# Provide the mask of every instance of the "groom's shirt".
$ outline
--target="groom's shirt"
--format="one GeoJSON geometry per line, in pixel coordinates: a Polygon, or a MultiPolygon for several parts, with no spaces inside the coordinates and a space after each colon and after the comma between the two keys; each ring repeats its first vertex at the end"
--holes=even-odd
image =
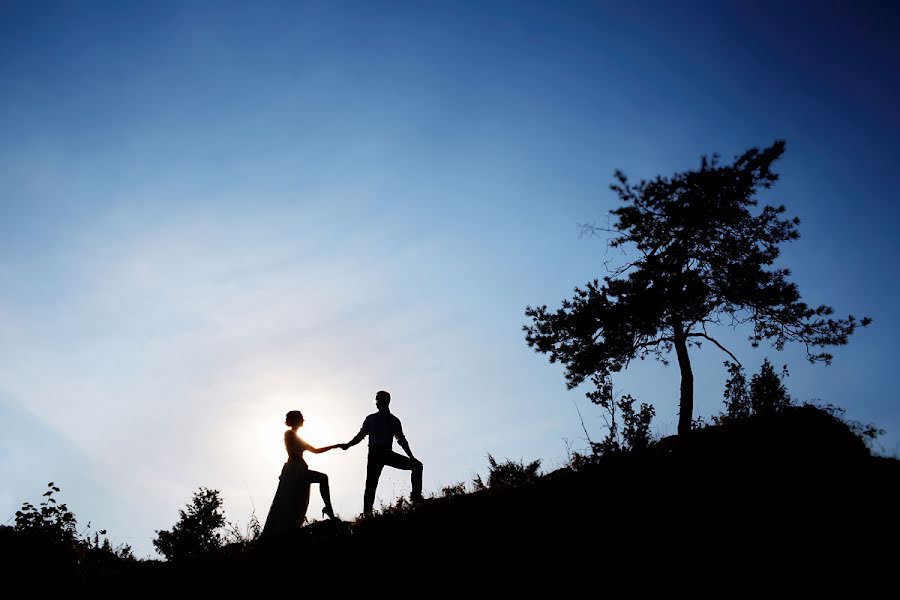
{"type": "Polygon", "coordinates": [[[348,443],[353,446],[368,434],[370,448],[382,448],[391,449],[394,437],[403,446],[406,442],[402,429],[401,423],[399,419],[388,411],[379,411],[366,417],[358,434],[348,443]]]}

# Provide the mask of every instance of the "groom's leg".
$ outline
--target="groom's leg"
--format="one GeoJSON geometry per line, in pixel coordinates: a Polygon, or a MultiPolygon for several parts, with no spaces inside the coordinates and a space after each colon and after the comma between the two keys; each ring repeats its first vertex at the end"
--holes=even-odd
{"type": "Polygon", "coordinates": [[[382,457],[379,453],[370,451],[368,458],[366,483],[364,497],[364,505],[363,509],[364,515],[368,516],[372,514],[377,485],[384,465],[382,457]]]}
{"type": "Polygon", "coordinates": [[[416,460],[392,451],[385,457],[384,464],[399,469],[411,471],[411,483],[412,485],[411,498],[414,502],[422,499],[423,462],[416,460]]]}
{"type": "Polygon", "coordinates": [[[411,486],[412,484],[411,499],[414,501],[422,500],[423,463],[416,459],[412,459],[413,463],[414,463],[411,475],[411,486]]]}

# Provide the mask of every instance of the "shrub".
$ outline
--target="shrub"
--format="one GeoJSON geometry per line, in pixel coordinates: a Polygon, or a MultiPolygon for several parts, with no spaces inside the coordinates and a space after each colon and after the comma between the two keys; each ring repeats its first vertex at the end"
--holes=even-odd
{"type": "Polygon", "coordinates": [[[224,543],[223,529],[226,523],[222,509],[222,501],[219,491],[200,487],[185,510],[179,510],[180,518],[170,531],[163,530],[157,531],[157,536],[153,541],[154,548],[168,560],[181,560],[206,554],[220,548],[224,543]]]}
{"type": "Polygon", "coordinates": [[[772,416],[781,412],[792,405],[793,401],[787,391],[784,380],[789,374],[786,364],[782,369],[781,375],[777,374],[767,357],[761,366],[760,371],[752,377],[748,385],[743,369],[738,363],[724,362],[729,374],[724,391],[725,410],[720,415],[713,417],[713,423],[718,424],[740,421],[753,415],[762,416],[772,416]]]}
{"type": "Polygon", "coordinates": [[[607,421],[607,435],[600,443],[590,442],[595,458],[630,451],[638,451],[648,448],[653,439],[650,433],[650,425],[655,414],[655,408],[649,404],[641,403],[639,409],[635,411],[634,404],[637,400],[630,395],[625,394],[617,402],[611,399],[598,403],[606,409],[609,414],[607,421]],[[620,434],[617,414],[621,420],[622,428],[620,434]]]}
{"type": "Polygon", "coordinates": [[[54,483],[50,482],[47,490],[42,496],[46,499],[37,506],[27,502],[23,503],[21,509],[15,513],[15,523],[13,530],[19,534],[38,536],[52,543],[70,548],[82,556],[89,554],[97,558],[107,558],[134,559],[131,547],[126,544],[113,547],[107,536],[107,531],[103,529],[90,533],[90,522],[80,534],[77,528],[77,519],[64,503],[59,503],[53,496],[61,491],[54,483]]]}
{"type": "Polygon", "coordinates": [[[618,404],[622,414],[623,428],[622,432],[623,444],[624,449],[628,451],[638,451],[646,449],[650,444],[652,440],[650,432],[650,426],[652,419],[655,415],[655,407],[641,402],[639,410],[635,411],[633,405],[636,400],[629,395],[625,395],[618,404]]]}
{"type": "Polygon", "coordinates": [[[262,527],[254,510],[251,514],[247,525],[241,529],[240,523],[226,522],[225,542],[232,544],[247,544],[258,540],[262,531],[262,527]]]}
{"type": "Polygon", "coordinates": [[[466,494],[466,485],[462,482],[457,483],[442,487],[441,494],[445,498],[449,497],[460,496],[466,494]]]}
{"type": "Polygon", "coordinates": [[[745,375],[743,369],[739,364],[726,361],[724,364],[729,374],[725,387],[724,396],[725,410],[723,414],[717,417],[713,417],[713,421],[718,424],[726,422],[731,422],[747,418],[751,413],[751,404],[745,375]]]}
{"type": "MultiPolygon", "coordinates": [[[[759,372],[752,377],[748,385],[742,367],[735,363],[725,362],[729,375],[724,392],[725,412],[712,418],[715,424],[722,424],[734,422],[754,416],[770,416],[781,413],[795,404],[783,382],[789,376],[787,365],[783,366],[781,374],[776,373],[768,359],[764,359],[759,372]]],[[[823,411],[844,425],[871,450],[873,442],[885,431],[872,424],[867,424],[846,418],[844,409],[831,404],[815,401],[803,403],[803,406],[810,406],[823,411]]]]}
{"type": "Polygon", "coordinates": [[[406,513],[412,510],[413,506],[412,502],[404,496],[399,496],[393,504],[386,504],[382,503],[377,513],[382,516],[398,516],[406,513]]]}
{"type": "Polygon", "coordinates": [[[765,359],[758,373],[751,378],[749,389],[750,402],[753,414],[764,416],[770,416],[781,412],[792,404],[792,399],[788,394],[783,381],[788,375],[786,364],[782,369],[781,375],[777,374],[769,361],[765,359]]]}
{"type": "Polygon", "coordinates": [[[57,493],[61,490],[51,482],[47,484],[49,488],[43,495],[46,499],[37,507],[27,502],[23,504],[20,510],[15,513],[15,530],[25,533],[37,533],[48,537],[56,541],[68,544],[76,544],[77,532],[77,521],[75,515],[68,509],[66,504],[59,504],[52,494],[57,493]]]}
{"type": "Polygon", "coordinates": [[[536,481],[538,477],[538,472],[541,462],[539,458],[525,465],[522,461],[507,460],[502,463],[498,463],[491,454],[488,454],[489,470],[488,478],[485,484],[480,475],[476,475],[473,484],[476,491],[490,489],[495,490],[515,487],[536,481]]]}
{"type": "Polygon", "coordinates": [[[872,445],[878,437],[885,433],[884,429],[879,428],[872,423],[866,424],[859,421],[847,419],[845,415],[845,409],[836,406],[828,403],[821,403],[816,401],[804,404],[808,406],[812,406],[825,412],[848,427],[851,432],[858,438],[863,441],[871,451],[872,445]]]}

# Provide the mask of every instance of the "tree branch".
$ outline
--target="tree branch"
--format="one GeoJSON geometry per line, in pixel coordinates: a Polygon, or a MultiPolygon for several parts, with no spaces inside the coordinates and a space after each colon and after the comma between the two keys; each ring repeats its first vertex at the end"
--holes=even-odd
{"type": "Polygon", "coordinates": [[[740,362],[733,353],[726,348],[719,342],[715,339],[708,335],[704,332],[705,333],[695,333],[689,334],[685,337],[700,337],[712,342],[719,348],[730,356],[735,362],[737,364],[741,366],[740,362]]]}
{"type": "Polygon", "coordinates": [[[573,399],[573,403],[580,420],[582,428],[586,436],[586,438],[589,444],[593,445],[593,442],[587,430],[584,422],[583,417],[577,404],[573,399]]]}
{"type": "Polygon", "coordinates": [[[592,237],[602,237],[601,233],[612,234],[621,237],[625,236],[624,232],[608,227],[600,227],[593,224],[583,223],[577,223],[576,226],[580,230],[579,237],[591,236],[592,237]]]}
{"type": "Polygon", "coordinates": [[[674,343],[674,338],[666,337],[661,337],[654,340],[649,341],[634,345],[634,350],[654,346],[664,342],[674,343]]]}

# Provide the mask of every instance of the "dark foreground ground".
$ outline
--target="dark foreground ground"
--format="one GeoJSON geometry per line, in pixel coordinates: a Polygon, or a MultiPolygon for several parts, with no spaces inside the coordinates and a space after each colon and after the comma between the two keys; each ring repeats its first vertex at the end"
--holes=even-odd
{"type": "Polygon", "coordinates": [[[487,593],[598,594],[609,591],[639,595],[653,590],[692,589],[727,598],[751,590],[772,595],[783,591],[846,590],[855,597],[870,593],[892,598],[900,588],[900,460],[872,457],[862,442],[840,421],[812,407],[801,407],[772,418],[703,429],[682,440],[670,438],[642,453],[614,457],[576,471],[565,469],[546,475],[532,485],[429,500],[410,510],[353,523],[325,522],[308,525],[296,536],[276,544],[232,546],[215,555],[182,564],[153,561],[76,562],[51,549],[22,543],[10,534],[2,538],[4,583],[10,590],[43,590],[49,593],[85,592],[102,595],[170,595],[183,592],[261,597],[272,591],[334,595],[482,596],[487,593]]]}

